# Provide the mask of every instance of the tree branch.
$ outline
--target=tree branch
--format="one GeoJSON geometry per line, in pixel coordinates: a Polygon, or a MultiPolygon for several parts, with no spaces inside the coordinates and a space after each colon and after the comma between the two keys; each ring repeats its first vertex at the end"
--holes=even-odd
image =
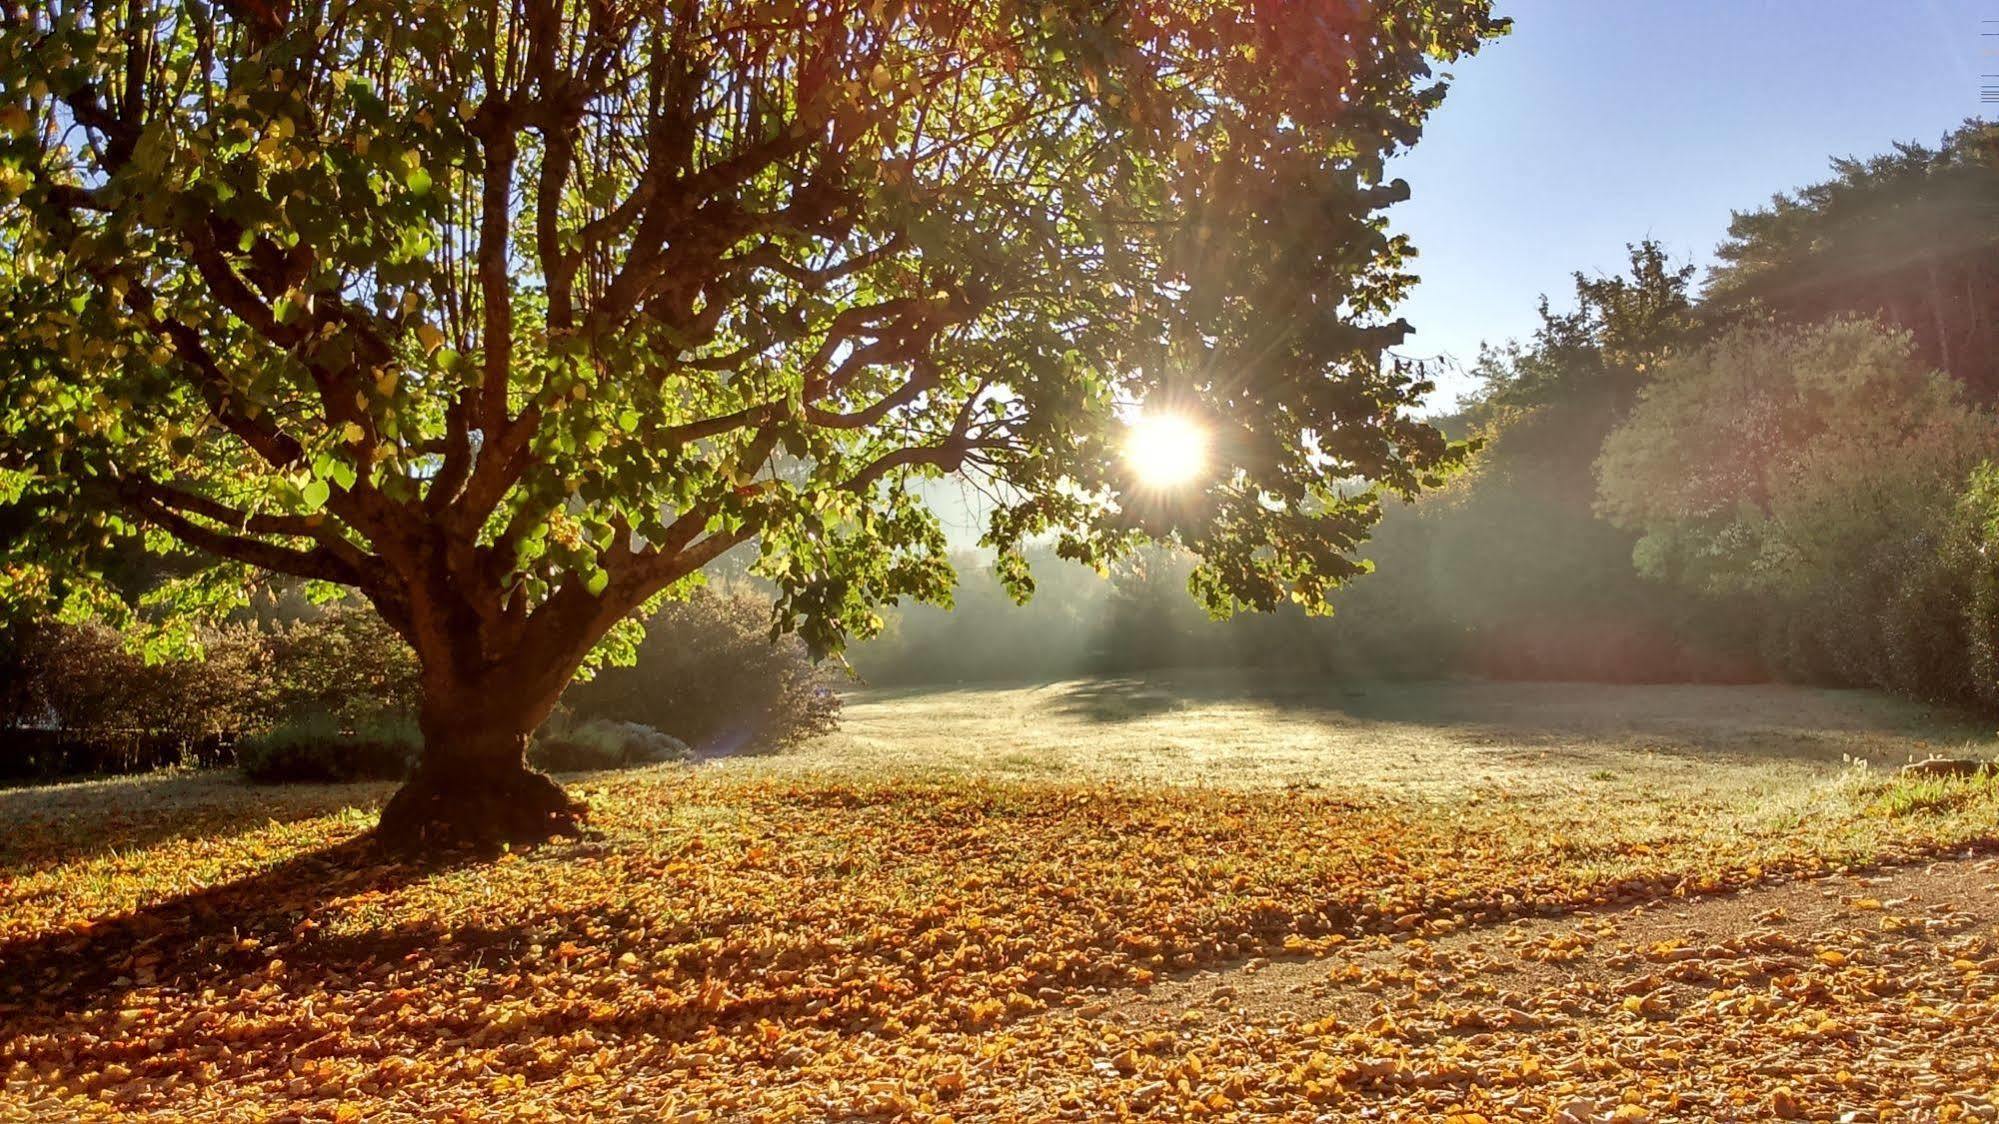
{"type": "Polygon", "coordinates": [[[121,483],[140,495],[177,511],[210,520],[233,531],[255,535],[275,535],[311,539],[358,575],[377,574],[383,563],[342,537],[323,520],[312,516],[281,513],[249,513],[210,498],[167,485],[137,474],[126,474],[121,483]]]}
{"type": "Polygon", "coordinates": [[[262,569],[304,578],[367,589],[367,576],[352,569],[323,544],[306,551],[206,528],[162,502],[129,479],[116,484],[116,498],[124,507],[193,548],[262,569]]]}

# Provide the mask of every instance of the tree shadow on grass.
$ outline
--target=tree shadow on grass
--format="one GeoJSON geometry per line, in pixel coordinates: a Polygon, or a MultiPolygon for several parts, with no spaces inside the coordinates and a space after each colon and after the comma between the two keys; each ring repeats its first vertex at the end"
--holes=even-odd
{"type": "Polygon", "coordinates": [[[1197,700],[1166,686],[1137,677],[1083,680],[1063,685],[1052,708],[1059,714],[1097,723],[1118,723],[1169,712],[1182,708],[1197,700]]]}
{"type": "MultiPolygon", "coordinates": [[[[105,1007],[138,987],[167,986],[192,992],[267,965],[273,956],[298,943],[310,926],[301,927],[321,905],[337,898],[391,891],[462,864],[468,858],[454,856],[427,863],[389,861],[366,835],[293,857],[255,875],[167,899],[128,913],[0,943],[0,1022],[27,1015],[58,1016],[105,1007]]],[[[347,952],[376,956],[357,948],[347,952]]]]}
{"type": "Polygon", "coordinates": [[[117,851],[140,851],[184,838],[219,838],[278,824],[298,823],[357,806],[373,807],[394,787],[384,783],[266,786],[247,783],[232,771],[209,771],[114,778],[0,790],[0,872],[63,865],[117,851]]]}

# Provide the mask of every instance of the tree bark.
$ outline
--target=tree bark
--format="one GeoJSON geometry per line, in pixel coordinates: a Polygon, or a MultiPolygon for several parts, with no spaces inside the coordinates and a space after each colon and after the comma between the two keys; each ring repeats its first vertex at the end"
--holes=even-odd
{"type": "Polygon", "coordinates": [[[1945,373],[1964,377],[1964,373],[1954,370],[1946,317],[1943,305],[1943,295],[1936,265],[1934,259],[1925,263],[1929,294],[1929,300],[1939,357],[1938,367],[1945,373]]]}
{"type": "Polygon", "coordinates": [[[427,675],[420,724],[424,741],[422,756],[414,773],[383,808],[377,829],[377,841],[391,850],[414,853],[467,847],[482,850],[543,842],[556,836],[578,834],[585,809],[549,777],[528,767],[525,754],[533,731],[553,707],[555,699],[526,698],[504,684],[436,683],[427,675]]]}

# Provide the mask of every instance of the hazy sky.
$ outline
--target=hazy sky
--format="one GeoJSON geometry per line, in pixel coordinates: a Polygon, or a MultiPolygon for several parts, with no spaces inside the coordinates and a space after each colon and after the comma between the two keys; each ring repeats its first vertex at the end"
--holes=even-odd
{"type": "MultiPolygon", "coordinates": [[[[1538,293],[1566,300],[1572,271],[1615,273],[1625,262],[1624,245],[1650,235],[1678,259],[1706,266],[1735,209],[1753,209],[1778,192],[1826,178],[1829,156],[1878,154],[1896,140],[1933,142],[1968,116],[1999,116],[1999,106],[1980,105],[1981,74],[1999,71],[1999,22],[1997,0],[1503,0],[1499,12],[1515,18],[1514,32],[1452,68],[1457,81],[1418,145],[1392,169],[1413,184],[1413,199],[1390,210],[1393,226],[1414,238],[1422,281],[1403,313],[1418,330],[1402,350],[1410,355],[1450,355],[1469,366],[1480,342],[1531,333],[1538,293]]],[[[1438,404],[1448,404],[1466,381],[1443,383],[1438,404]]]]}

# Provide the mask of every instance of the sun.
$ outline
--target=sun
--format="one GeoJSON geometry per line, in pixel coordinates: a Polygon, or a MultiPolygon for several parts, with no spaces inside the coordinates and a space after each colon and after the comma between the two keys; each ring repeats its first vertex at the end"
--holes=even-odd
{"type": "Polygon", "coordinates": [[[1209,436],[1204,427],[1182,414],[1164,412],[1142,414],[1130,421],[1124,445],[1125,459],[1139,483],[1160,489],[1180,487],[1202,475],[1208,464],[1209,436]]]}

